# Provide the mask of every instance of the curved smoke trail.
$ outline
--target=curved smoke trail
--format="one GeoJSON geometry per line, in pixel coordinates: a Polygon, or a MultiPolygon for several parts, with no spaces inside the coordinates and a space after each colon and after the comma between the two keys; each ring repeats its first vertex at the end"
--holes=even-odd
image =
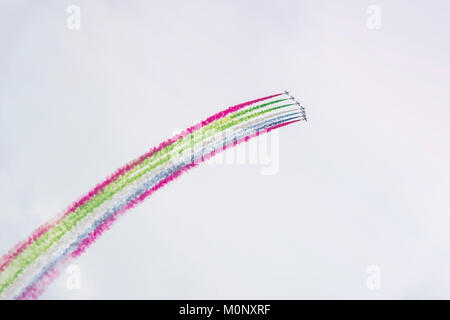
{"type": "Polygon", "coordinates": [[[24,241],[18,244],[0,259],[0,297],[4,299],[36,299],[54,279],[58,276],[65,265],[83,253],[88,247],[124,213],[144,200],[153,193],[189,170],[220,152],[259,135],[301,120],[307,120],[303,109],[298,102],[289,101],[292,97],[280,97],[284,94],[277,94],[239,104],[217,113],[176,135],[119,169],[74,203],[65,211],[54,219],[40,227],[24,241]]]}

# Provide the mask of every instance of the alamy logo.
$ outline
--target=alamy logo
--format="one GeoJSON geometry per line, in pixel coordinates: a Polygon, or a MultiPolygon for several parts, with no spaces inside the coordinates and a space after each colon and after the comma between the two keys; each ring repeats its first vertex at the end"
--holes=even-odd
{"type": "Polygon", "coordinates": [[[66,12],[69,14],[66,21],[66,25],[69,30],[79,30],[81,27],[81,10],[79,6],[75,5],[70,5],[69,7],[68,5],[66,12]]]}
{"type": "Polygon", "coordinates": [[[81,287],[81,271],[79,266],[75,265],[71,265],[66,269],[66,273],[70,275],[69,276],[66,283],[66,287],[70,290],[79,290],[81,287]]]}
{"type": "Polygon", "coordinates": [[[381,8],[377,5],[371,5],[366,9],[366,13],[370,16],[368,16],[366,21],[366,25],[369,30],[377,30],[381,29],[381,8]]]}
{"type": "Polygon", "coordinates": [[[368,276],[366,280],[366,285],[369,290],[377,290],[381,289],[381,269],[379,266],[375,265],[371,265],[366,268],[366,272],[368,276]]]}
{"type": "MultiPolygon", "coordinates": [[[[261,130],[259,135],[245,143],[238,144],[237,140],[231,140],[226,143],[237,143],[236,148],[228,148],[224,151],[215,153],[213,157],[207,160],[206,164],[211,165],[242,165],[246,164],[259,166],[261,175],[274,175],[278,173],[279,169],[279,131],[272,131],[266,134],[266,130],[261,130]]],[[[194,163],[200,163],[204,158],[197,156],[202,153],[207,154],[211,147],[210,143],[214,142],[218,143],[228,135],[215,129],[209,129],[205,136],[194,137],[191,135],[188,139],[187,144],[192,146],[185,149],[183,153],[187,157],[191,157],[194,163]],[[197,144],[197,139],[201,141],[197,144]]],[[[180,131],[174,131],[175,134],[180,131]]]]}

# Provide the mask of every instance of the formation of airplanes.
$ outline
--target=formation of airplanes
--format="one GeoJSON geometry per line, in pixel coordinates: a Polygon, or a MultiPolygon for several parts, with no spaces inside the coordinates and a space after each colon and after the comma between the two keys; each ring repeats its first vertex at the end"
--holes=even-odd
{"type": "Polygon", "coordinates": [[[304,120],[307,121],[306,113],[304,107],[291,95],[290,94],[287,90],[284,90],[284,94],[285,94],[290,97],[288,98],[295,102],[295,104],[296,104],[300,107],[300,111],[304,120]]]}

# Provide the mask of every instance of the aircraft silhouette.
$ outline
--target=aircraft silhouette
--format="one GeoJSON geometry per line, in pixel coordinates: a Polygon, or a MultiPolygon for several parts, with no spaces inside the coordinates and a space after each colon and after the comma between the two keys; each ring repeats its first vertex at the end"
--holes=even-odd
{"type": "Polygon", "coordinates": [[[300,112],[302,115],[304,120],[307,121],[306,113],[304,108],[305,107],[301,106],[300,102],[299,102],[291,95],[290,94],[287,90],[284,90],[284,94],[285,94],[290,97],[288,98],[294,101],[293,102],[300,107],[300,112]]]}

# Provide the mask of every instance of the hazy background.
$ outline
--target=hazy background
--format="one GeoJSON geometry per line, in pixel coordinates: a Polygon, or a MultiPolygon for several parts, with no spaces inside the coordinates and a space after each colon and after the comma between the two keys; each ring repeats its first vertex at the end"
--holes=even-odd
{"type": "Polygon", "coordinates": [[[151,197],[138,208],[129,212],[76,262],[82,273],[81,290],[70,291],[66,286],[67,274],[60,277],[41,298],[135,298],[139,299],[230,298],[276,299],[281,298],[450,298],[450,89],[450,1],[183,1],[36,1],[0,0],[0,255],[120,166],[179,130],[229,105],[288,89],[305,105],[310,121],[280,131],[279,170],[276,175],[262,175],[256,165],[213,165],[199,167],[151,197]],[[81,30],[68,30],[66,9],[71,3],[81,8],[81,30]],[[381,30],[371,30],[366,25],[368,5],[377,5],[381,10],[381,30]],[[369,290],[366,285],[368,265],[381,267],[381,289],[369,290]]]}

